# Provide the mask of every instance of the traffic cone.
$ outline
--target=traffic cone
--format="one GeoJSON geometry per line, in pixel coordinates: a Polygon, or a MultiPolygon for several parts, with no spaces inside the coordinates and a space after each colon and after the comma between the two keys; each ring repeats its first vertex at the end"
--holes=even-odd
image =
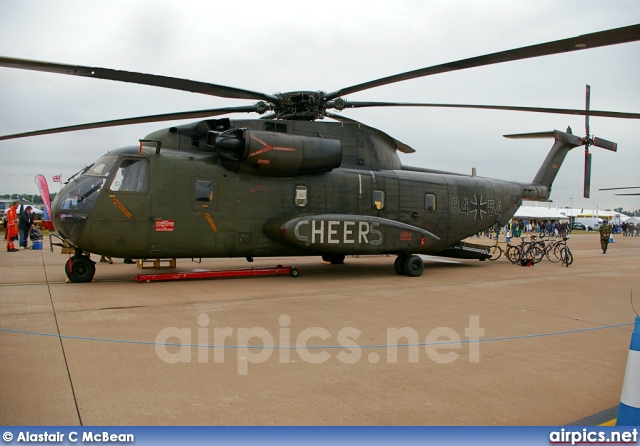
{"type": "Polygon", "coordinates": [[[622,426],[640,425],[640,317],[636,317],[634,331],[632,334],[629,353],[627,361],[621,394],[617,420],[615,425],[622,426]]]}

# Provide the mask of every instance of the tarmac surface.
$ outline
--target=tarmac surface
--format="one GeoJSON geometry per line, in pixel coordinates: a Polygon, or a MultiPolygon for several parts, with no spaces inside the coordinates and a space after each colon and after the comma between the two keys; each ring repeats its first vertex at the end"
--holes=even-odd
{"type": "MultiPolygon", "coordinates": [[[[65,283],[64,265],[68,255],[50,251],[47,238],[44,249],[0,254],[0,425],[564,425],[586,418],[618,406],[635,314],[631,302],[640,313],[640,239],[616,236],[606,255],[601,253],[597,234],[574,234],[569,242],[575,259],[570,268],[544,260],[533,267],[512,266],[504,257],[494,262],[428,258],[421,278],[395,275],[392,256],[347,257],[345,265],[326,265],[318,257],[257,259],[251,265],[243,259],[204,260],[201,264],[179,259],[177,269],[143,270],[114,258],[114,264],[98,263],[95,283],[65,283]],[[294,265],[302,271],[297,279],[288,276],[140,283],[131,278],[144,273],[294,265]]],[[[472,240],[489,244],[486,238],[472,240]]]]}

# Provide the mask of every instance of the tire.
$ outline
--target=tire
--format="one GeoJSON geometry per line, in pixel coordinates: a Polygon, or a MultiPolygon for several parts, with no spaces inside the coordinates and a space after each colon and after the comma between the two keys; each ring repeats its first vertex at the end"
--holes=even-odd
{"type": "Polygon", "coordinates": [[[85,256],[80,256],[76,257],[73,257],[68,260],[65,269],[66,275],[71,282],[78,283],[83,283],[90,282],[93,278],[95,274],[95,264],[91,259],[85,256]]]}
{"type": "Polygon", "coordinates": [[[520,260],[522,256],[521,251],[521,247],[519,246],[510,246],[507,251],[506,253],[507,257],[512,264],[517,264],[520,260]]]}
{"type": "Polygon", "coordinates": [[[424,264],[422,259],[418,256],[412,255],[407,258],[404,264],[404,268],[407,276],[412,277],[417,277],[421,275],[424,269],[424,264]]]}
{"type": "Polygon", "coordinates": [[[398,256],[394,262],[394,269],[397,275],[406,275],[405,265],[406,261],[409,256],[405,253],[403,253],[398,256]]]}
{"type": "Polygon", "coordinates": [[[291,268],[290,272],[290,276],[294,278],[298,277],[299,275],[300,274],[298,269],[294,267],[295,268],[291,268]]]}
{"type": "Polygon", "coordinates": [[[562,243],[557,244],[553,251],[553,255],[557,258],[556,262],[561,261],[562,259],[562,254],[566,247],[566,245],[564,242],[562,243]]]}
{"type": "Polygon", "coordinates": [[[567,267],[573,263],[573,256],[570,250],[566,245],[561,251],[560,254],[561,260],[567,267]]]}
{"type": "Polygon", "coordinates": [[[545,257],[543,248],[538,245],[535,245],[531,247],[533,258],[533,262],[534,264],[538,263],[545,257]]]}
{"type": "Polygon", "coordinates": [[[344,264],[345,256],[344,254],[335,254],[331,255],[322,255],[322,258],[323,262],[327,262],[332,264],[335,265],[344,264]]]}
{"type": "Polygon", "coordinates": [[[549,261],[553,263],[557,263],[560,259],[556,253],[557,251],[556,252],[558,245],[559,244],[555,243],[551,245],[547,245],[545,248],[545,255],[549,261]]]}
{"type": "Polygon", "coordinates": [[[501,257],[502,253],[502,249],[499,245],[495,245],[491,247],[490,246],[489,252],[492,256],[488,258],[488,260],[493,261],[497,260],[501,257]]]}

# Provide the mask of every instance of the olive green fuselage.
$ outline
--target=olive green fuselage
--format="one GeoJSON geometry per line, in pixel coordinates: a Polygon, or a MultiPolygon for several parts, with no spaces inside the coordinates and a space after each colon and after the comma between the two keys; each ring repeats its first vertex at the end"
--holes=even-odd
{"type": "MultiPolygon", "coordinates": [[[[55,228],[74,246],[85,251],[125,258],[169,258],[250,257],[299,255],[396,253],[407,252],[436,254],[459,241],[499,222],[505,224],[522,203],[523,187],[521,183],[402,167],[391,138],[377,130],[345,124],[285,121],[288,133],[340,140],[342,147],[342,165],[325,172],[277,177],[253,173],[250,168],[230,169],[222,165],[220,156],[205,145],[211,125],[203,127],[203,123],[165,130],[150,135],[145,139],[162,141],[158,151],[154,144],[111,151],[114,167],[135,164],[142,167],[138,186],[120,188],[117,168],[102,177],[98,194],[91,195],[94,201],[83,209],[89,199],[69,197],[76,181],[69,182],[54,204],[53,217],[55,228]]],[[[233,121],[231,128],[259,128],[270,121],[233,121]]],[[[92,182],[91,169],[79,179],[92,182]]]]}

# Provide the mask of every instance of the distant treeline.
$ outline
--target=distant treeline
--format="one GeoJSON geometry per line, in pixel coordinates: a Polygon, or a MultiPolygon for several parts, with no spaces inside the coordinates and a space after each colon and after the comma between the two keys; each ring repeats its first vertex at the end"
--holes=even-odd
{"type": "MultiPolygon", "coordinates": [[[[44,204],[43,200],[41,195],[35,194],[37,195],[29,194],[5,194],[0,196],[1,199],[12,199],[20,202],[24,201],[36,204],[44,204]]],[[[53,201],[57,193],[50,193],[50,200],[53,201]]]]}

